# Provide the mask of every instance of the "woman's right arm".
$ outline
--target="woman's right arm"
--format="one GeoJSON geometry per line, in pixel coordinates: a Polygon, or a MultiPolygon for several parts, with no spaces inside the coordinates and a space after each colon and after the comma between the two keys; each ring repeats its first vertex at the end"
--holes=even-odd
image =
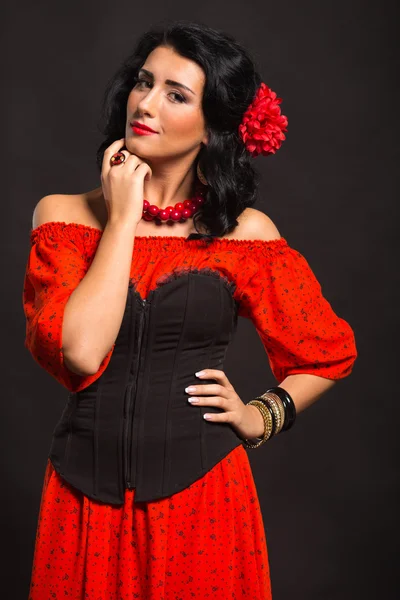
{"type": "MultiPolygon", "coordinates": [[[[142,216],[143,204],[143,180],[151,177],[151,170],[148,164],[126,150],[123,151],[127,158],[124,164],[111,167],[109,162],[112,154],[120,149],[124,139],[115,142],[108,147],[104,154],[102,173],[102,186],[108,209],[108,220],[101,237],[92,262],[86,274],[71,294],[65,307],[62,331],[62,341],[64,360],[70,370],[80,375],[91,375],[98,371],[100,364],[115,342],[121,325],[126,303],[136,228],[142,216]]],[[[50,202],[45,202],[39,209],[35,209],[33,228],[46,221],[53,220],[50,215],[50,202]]]]}
{"type": "Polygon", "coordinates": [[[136,225],[128,221],[121,222],[117,220],[106,225],[91,265],[83,279],[71,295],[65,307],[62,338],[65,363],[70,370],[81,375],[90,375],[96,373],[102,360],[114,343],[120,328],[126,303],[136,225]]]}

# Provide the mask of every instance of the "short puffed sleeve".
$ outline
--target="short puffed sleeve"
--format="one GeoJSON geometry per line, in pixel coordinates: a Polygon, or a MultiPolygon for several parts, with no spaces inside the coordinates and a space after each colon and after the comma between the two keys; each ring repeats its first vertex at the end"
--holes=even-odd
{"type": "Polygon", "coordinates": [[[307,373],[334,380],[346,377],[351,373],[357,354],[354,332],[348,323],[336,314],[328,301],[323,295],[321,286],[306,259],[300,252],[290,246],[284,237],[273,240],[254,240],[248,249],[246,259],[248,264],[253,265],[253,270],[249,268],[250,278],[244,283],[239,302],[239,315],[251,320],[254,324],[267,353],[271,370],[279,383],[290,375],[307,373]]]}
{"type": "Polygon", "coordinates": [[[88,264],[82,232],[64,223],[50,222],[31,230],[30,235],[31,246],[24,276],[23,295],[23,307],[26,320],[26,332],[24,345],[31,353],[35,361],[71,392],[77,392],[88,386],[99,377],[108,365],[115,345],[110,350],[104,358],[97,372],[89,376],[83,376],[70,371],[64,362],[62,342],[62,329],[64,310],[70,296],[87,272],[88,264]]]}

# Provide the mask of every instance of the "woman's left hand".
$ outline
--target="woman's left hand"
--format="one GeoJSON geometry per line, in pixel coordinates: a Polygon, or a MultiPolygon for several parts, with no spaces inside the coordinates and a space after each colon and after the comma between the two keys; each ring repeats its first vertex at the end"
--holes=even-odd
{"type": "Polygon", "coordinates": [[[229,381],[227,377],[223,371],[214,369],[202,369],[201,374],[196,374],[199,378],[214,379],[219,383],[207,384],[198,384],[185,388],[185,392],[189,394],[188,400],[195,406],[214,406],[223,409],[225,412],[217,413],[208,413],[207,420],[215,422],[228,422],[242,439],[250,439],[263,436],[264,428],[264,423],[262,415],[256,406],[248,405],[244,404],[229,381]]]}

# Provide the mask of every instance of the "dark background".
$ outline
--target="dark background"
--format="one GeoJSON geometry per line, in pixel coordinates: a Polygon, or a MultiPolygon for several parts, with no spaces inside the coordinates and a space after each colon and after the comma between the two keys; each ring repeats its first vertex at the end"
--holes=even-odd
{"type": "MultiPolygon", "coordinates": [[[[104,85],[144,30],[166,18],[196,20],[231,33],[252,51],[264,80],[282,99],[282,111],[289,119],[287,138],[277,155],[254,159],[263,176],[257,207],[270,216],[287,242],[306,256],[335,312],[354,327],[359,355],[351,376],[342,380],[318,402],[300,414],[294,428],[255,450],[248,450],[262,508],[267,538],[274,600],[356,600],[399,598],[395,564],[398,553],[398,425],[397,331],[399,298],[394,291],[399,272],[395,248],[398,226],[394,184],[400,146],[395,132],[399,107],[396,2],[345,1],[213,2],[192,3],[175,1],[166,8],[160,0],[150,2],[29,2],[9,3],[3,24],[2,47],[3,185],[3,280],[2,293],[3,401],[1,405],[2,485],[1,506],[2,561],[1,598],[27,599],[41,490],[51,435],[66,400],[66,390],[36,364],[24,346],[25,323],[22,308],[23,275],[29,251],[29,234],[34,206],[42,196],[54,193],[81,193],[100,185],[94,154],[101,137],[96,128],[104,85]]],[[[244,402],[276,383],[253,324],[240,318],[237,335],[229,351],[226,372],[244,402]]]]}

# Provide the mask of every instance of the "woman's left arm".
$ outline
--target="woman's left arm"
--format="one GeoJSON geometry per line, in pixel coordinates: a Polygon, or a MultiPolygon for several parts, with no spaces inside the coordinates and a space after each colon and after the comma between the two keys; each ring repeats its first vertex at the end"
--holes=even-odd
{"type": "MultiPolygon", "coordinates": [[[[266,351],[272,372],[277,382],[272,384],[286,390],[292,398],[298,414],[307,408],[334,386],[335,382],[351,374],[358,353],[353,330],[347,321],[338,316],[329,302],[324,296],[320,284],[305,257],[297,250],[289,246],[283,237],[264,241],[259,233],[259,240],[254,240],[247,262],[249,278],[243,283],[239,301],[239,315],[252,320],[266,351]]],[[[263,432],[263,420],[256,406],[249,405],[250,410],[258,422],[258,430],[263,432]]],[[[259,393],[264,393],[271,384],[266,383],[259,393]]],[[[246,267],[242,272],[246,276],[246,267]]]]}
{"type": "Polygon", "coordinates": [[[299,413],[310,406],[316,401],[325,393],[335,385],[336,381],[311,374],[306,374],[289,375],[278,385],[287,391],[292,398],[296,408],[296,413],[299,413]]]}
{"type": "MultiPolygon", "coordinates": [[[[245,402],[240,398],[224,371],[207,368],[195,374],[199,377],[199,383],[194,386],[190,386],[185,389],[188,395],[188,401],[196,406],[211,406],[220,408],[224,412],[216,413],[205,413],[204,418],[213,422],[225,422],[230,424],[243,439],[262,438],[264,431],[264,419],[256,406],[245,402]],[[201,378],[214,379],[216,383],[202,384],[201,378]]],[[[315,401],[324,393],[333,386],[335,382],[321,377],[307,374],[290,375],[279,385],[290,394],[296,407],[296,412],[300,412],[315,401]]]]}
{"type": "MultiPolygon", "coordinates": [[[[263,344],[276,382],[271,386],[284,388],[293,399],[297,413],[307,408],[333,387],[336,381],[351,374],[357,354],[354,332],[348,322],[336,314],[328,300],[324,297],[320,284],[304,256],[289,245],[264,215],[254,231],[252,239],[244,245],[245,250],[237,276],[238,315],[252,321],[263,344]]],[[[243,438],[262,437],[264,430],[264,420],[258,408],[238,396],[225,372],[205,368],[203,377],[214,379],[215,384],[202,385],[200,379],[193,390],[187,389],[188,394],[198,397],[197,403],[204,406],[211,405],[221,407],[224,412],[217,414],[203,415],[212,421],[229,422],[243,438]]],[[[272,384],[264,381],[257,395],[263,394],[272,384]]]]}
{"type": "MultiPolygon", "coordinates": [[[[317,376],[310,374],[299,374],[295,375],[289,375],[278,385],[287,391],[294,402],[297,414],[310,406],[320,398],[325,393],[335,385],[336,381],[317,376]]],[[[256,406],[247,404],[244,410],[249,411],[251,422],[248,426],[250,431],[256,431],[251,437],[258,438],[262,438],[264,430],[264,420],[260,412],[256,406]]]]}

